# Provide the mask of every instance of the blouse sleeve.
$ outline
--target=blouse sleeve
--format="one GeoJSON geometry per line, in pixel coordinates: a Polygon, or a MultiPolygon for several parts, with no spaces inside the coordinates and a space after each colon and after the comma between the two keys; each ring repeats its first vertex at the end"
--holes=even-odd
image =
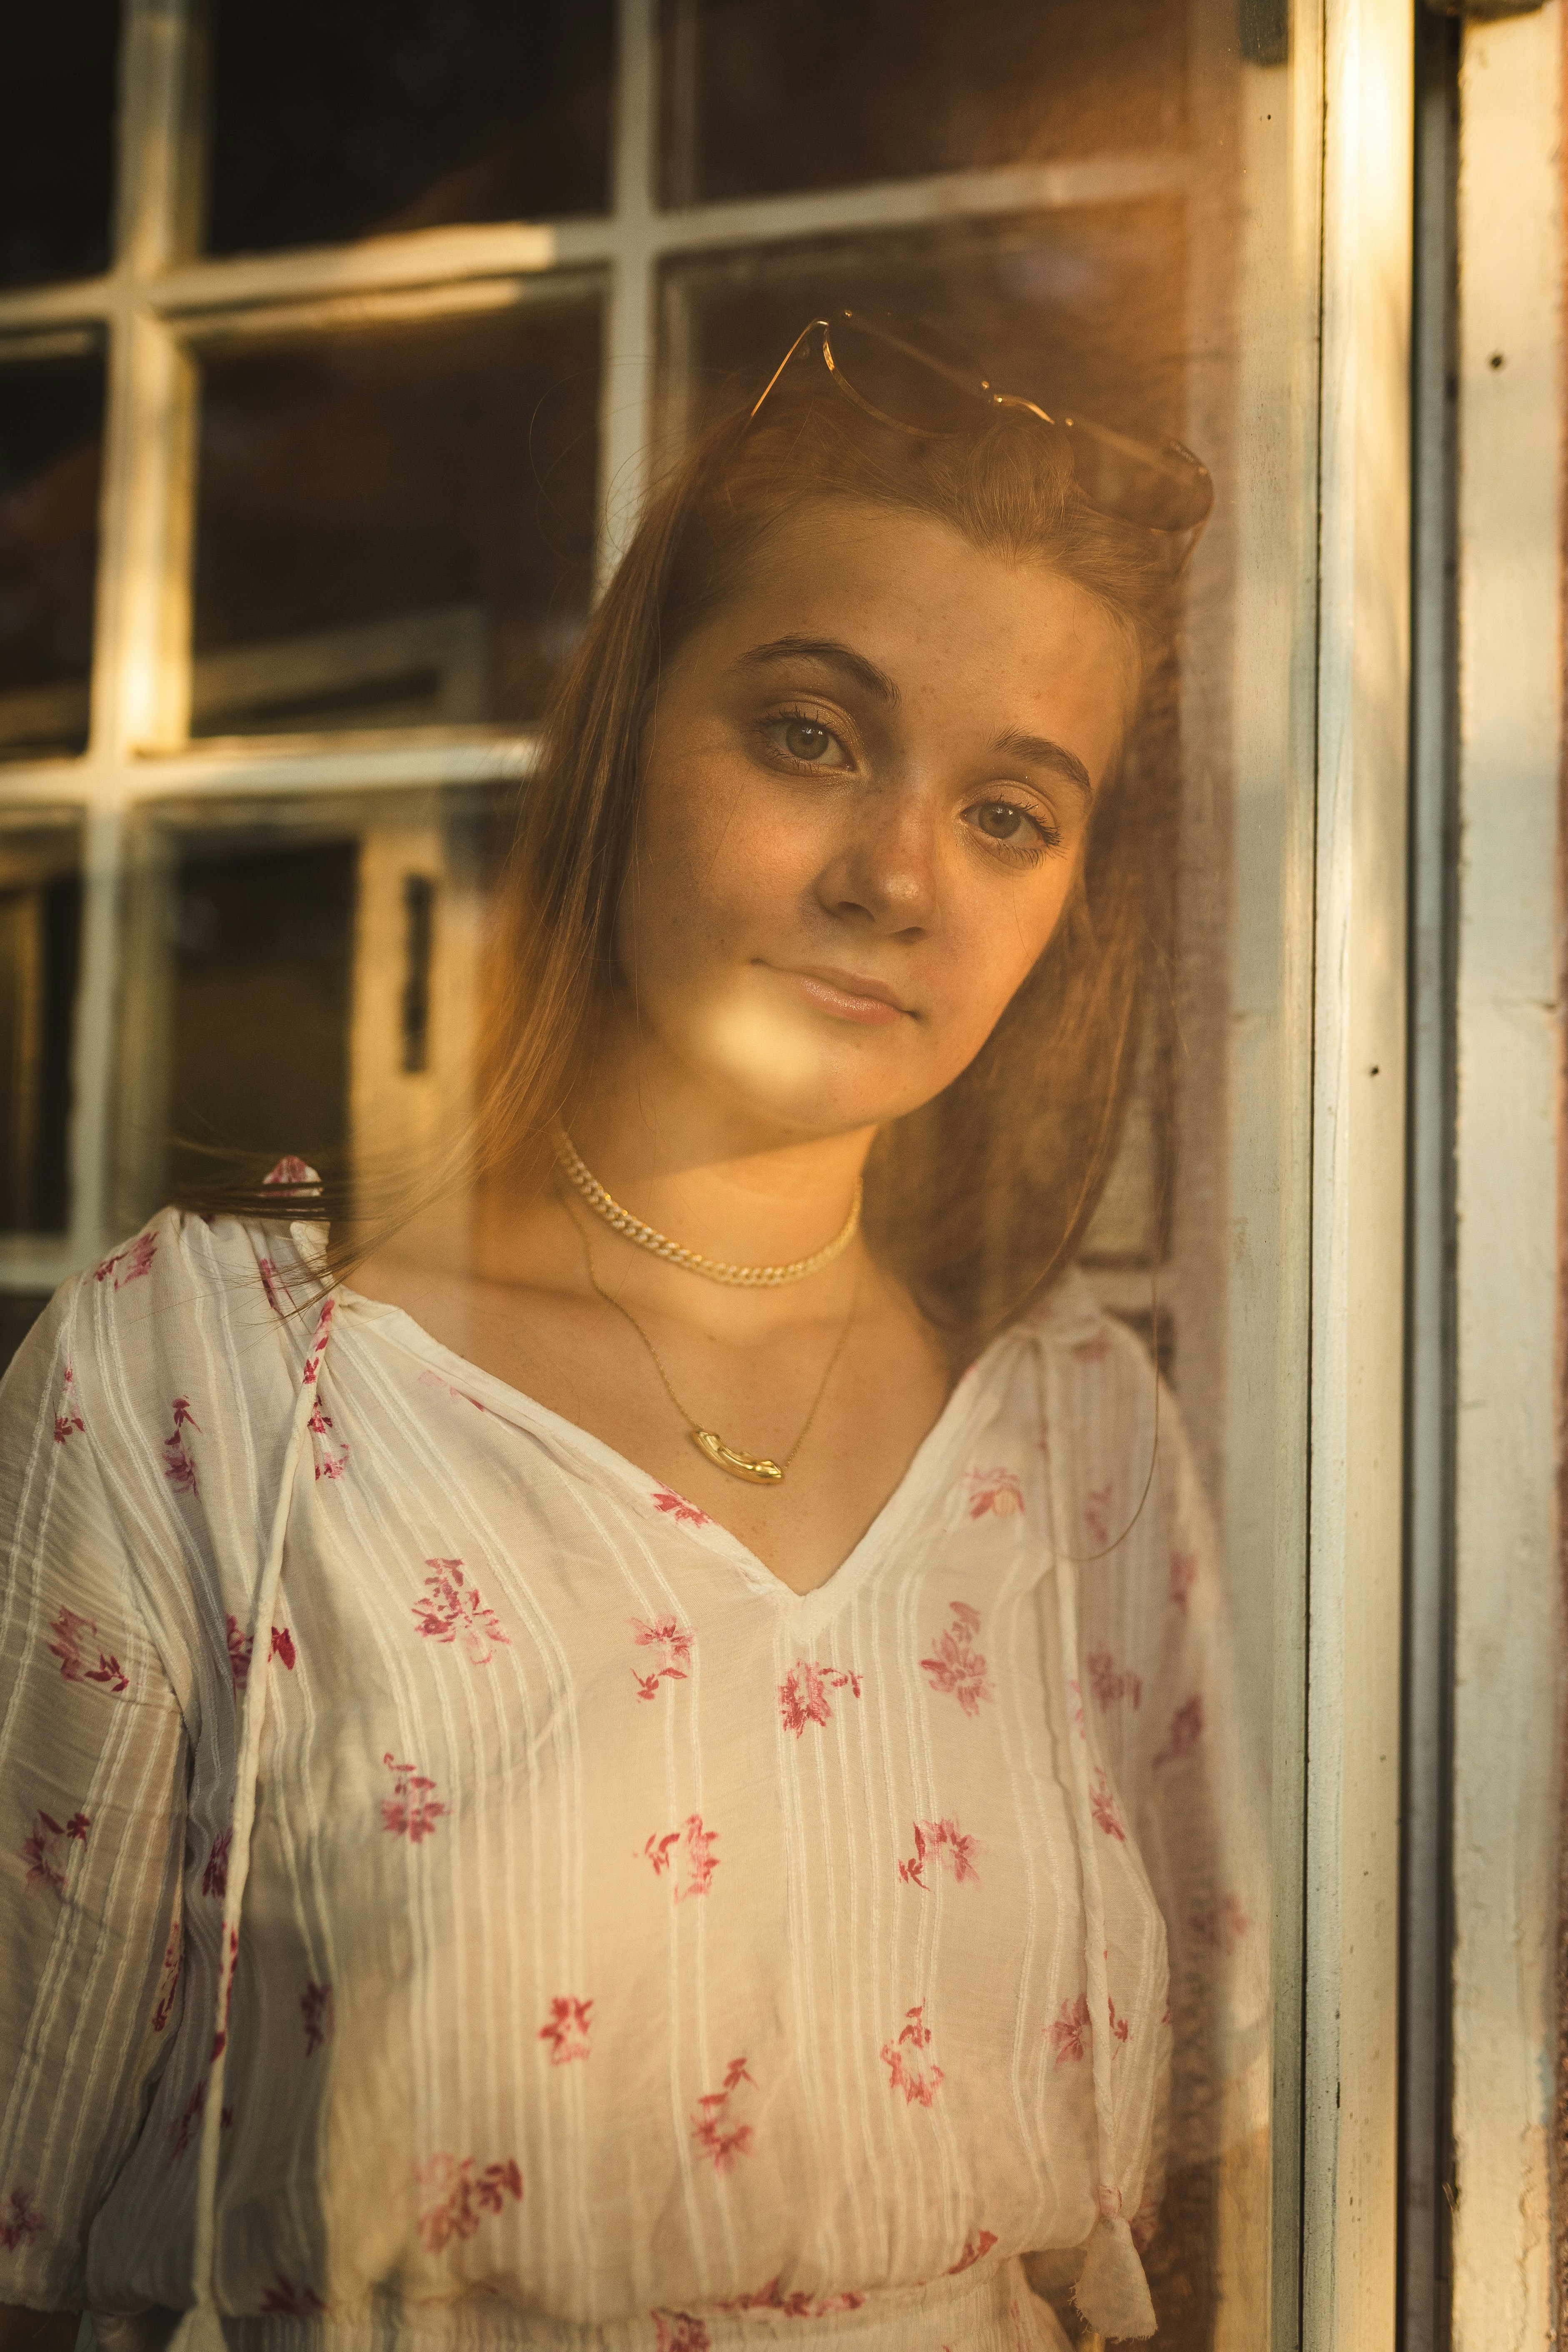
{"type": "Polygon", "coordinates": [[[85,2301],[86,2240],[94,2215],[133,2145],[169,2041],[178,1997],[186,1746],[181,1710],[136,1603],[130,1551],[113,1502],[112,1451],[95,1424],[99,1390],[72,1357],[85,1276],[57,1294],[0,1384],[0,2301],[51,2310],[85,2301]]]}
{"type": "Polygon", "coordinates": [[[1081,1626],[1083,1696],[1166,1923],[1171,1979],[1172,2082],[1164,2159],[1171,2169],[1207,2162],[1267,2122],[1268,2063],[1268,1881],[1266,1864],[1267,1786],[1264,1758],[1237,1691],[1230,1613],[1211,1521],[1173,1398],[1162,1388],[1157,1434],[1152,1412],[1154,1381],[1143,1350],[1124,1331],[1117,1336],[1122,1398],[1100,1427],[1119,1426],[1103,1476],[1125,1495],[1127,1531],[1083,1577],[1081,1626]],[[1134,1508],[1152,1458],[1154,1471],[1141,1509],[1134,1508]]]}

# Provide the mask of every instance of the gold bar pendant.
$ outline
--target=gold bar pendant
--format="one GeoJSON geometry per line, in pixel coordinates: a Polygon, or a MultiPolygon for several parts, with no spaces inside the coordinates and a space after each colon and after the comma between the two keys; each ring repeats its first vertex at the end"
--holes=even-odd
{"type": "Polygon", "coordinates": [[[711,1462],[733,1476],[751,1483],[766,1486],[776,1486],[784,1478],[784,1467],[769,1457],[755,1457],[727,1445],[714,1432],[694,1426],[689,1433],[694,1443],[711,1462]]]}

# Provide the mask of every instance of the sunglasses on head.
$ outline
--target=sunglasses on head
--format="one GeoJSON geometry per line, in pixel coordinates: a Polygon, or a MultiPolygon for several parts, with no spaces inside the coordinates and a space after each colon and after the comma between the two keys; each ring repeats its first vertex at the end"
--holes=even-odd
{"type": "Polygon", "coordinates": [[[1095,509],[1150,531],[1163,549],[1173,576],[1180,571],[1200,535],[1214,503],[1213,482],[1203,462],[1174,440],[1148,444],[1080,417],[1053,414],[1024,395],[997,392],[971,356],[935,330],[882,315],[846,310],[809,321],[792,343],[749,415],[753,420],[797,354],[814,348],[833,385],[879,422],[910,434],[943,436],[975,432],[996,408],[1025,411],[1061,440],[1080,492],[1095,509]]]}

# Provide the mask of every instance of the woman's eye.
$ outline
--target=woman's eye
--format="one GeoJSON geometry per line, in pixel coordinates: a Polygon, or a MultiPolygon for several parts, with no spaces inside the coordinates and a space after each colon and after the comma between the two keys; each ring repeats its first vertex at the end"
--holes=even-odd
{"type": "Polygon", "coordinates": [[[972,814],[977,829],[987,838],[1003,845],[1015,848],[1054,847],[1060,836],[1019,805],[999,801],[981,804],[972,814]]]}
{"type": "Polygon", "coordinates": [[[819,764],[825,762],[827,755],[834,746],[835,740],[829,730],[818,722],[794,717],[784,723],[784,743],[790,755],[803,762],[819,764]]]}

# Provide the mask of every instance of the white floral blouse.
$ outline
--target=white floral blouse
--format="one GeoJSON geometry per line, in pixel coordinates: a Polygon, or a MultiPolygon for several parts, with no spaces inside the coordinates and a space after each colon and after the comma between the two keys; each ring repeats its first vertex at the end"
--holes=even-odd
{"type": "Polygon", "coordinates": [[[159,2343],[182,2312],[256,2352],[418,2341],[668,2352],[841,2336],[867,2352],[1010,2352],[1064,2340],[1019,2257],[1091,2241],[1079,2303],[1112,2334],[1152,2326],[1134,2246],[1155,2222],[1164,2165],[1211,2155],[1221,2084],[1261,2064],[1266,1931],[1210,1538],[1174,1410],[1137,1343],[1073,1276],[964,1375],[894,1496],[826,1586],[796,1597],[720,1525],[577,1427],[444,1349],[399,1310],[310,1281],[320,1230],[165,1213],[54,1299],[0,1390],[0,2303],[89,2305],[105,2347],[159,2343]]]}

